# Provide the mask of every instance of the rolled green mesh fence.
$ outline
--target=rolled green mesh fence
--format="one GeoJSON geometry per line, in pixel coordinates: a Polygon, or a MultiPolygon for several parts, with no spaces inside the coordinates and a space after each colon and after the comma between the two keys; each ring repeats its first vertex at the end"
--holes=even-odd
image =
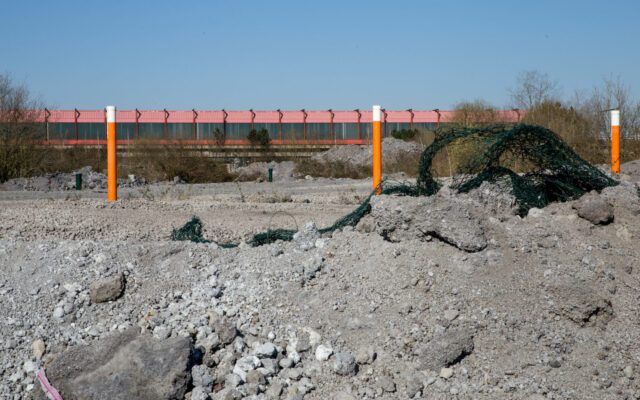
{"type": "MultiPolygon", "coordinates": [[[[434,160],[438,157],[446,157],[453,182],[450,187],[460,193],[465,193],[481,186],[483,182],[494,183],[505,179],[516,201],[519,215],[525,216],[532,207],[541,208],[553,202],[572,200],[592,190],[600,191],[606,187],[616,185],[615,181],[577,155],[558,135],[543,127],[523,124],[513,125],[499,125],[486,127],[449,129],[437,132],[435,141],[426,148],[421,157],[416,185],[382,181],[382,194],[392,194],[412,196],[430,196],[438,192],[441,186],[435,175],[434,160]]],[[[336,221],[333,225],[320,229],[320,233],[329,233],[347,226],[355,226],[369,211],[373,191],[355,210],[336,221]]],[[[288,229],[271,229],[254,235],[248,242],[252,247],[272,243],[278,240],[291,241],[297,231],[288,229]]],[[[173,229],[171,240],[190,240],[196,242],[207,242],[202,236],[202,222],[196,216],[180,229],[173,229]]],[[[221,243],[222,247],[236,247],[239,243],[221,243]]]]}

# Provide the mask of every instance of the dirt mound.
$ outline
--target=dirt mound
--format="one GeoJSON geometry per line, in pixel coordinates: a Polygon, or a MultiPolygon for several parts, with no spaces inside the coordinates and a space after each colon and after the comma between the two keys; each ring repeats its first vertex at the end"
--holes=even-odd
{"type": "Polygon", "coordinates": [[[268,176],[268,170],[272,168],[272,178],[274,182],[287,182],[295,179],[294,171],[295,167],[295,163],[291,161],[284,161],[282,162],[257,162],[248,164],[248,165],[232,169],[231,172],[238,175],[238,179],[242,181],[253,180],[257,180],[266,181],[268,176]]]}
{"type": "MultiPolygon", "coordinates": [[[[100,172],[94,171],[91,166],[87,166],[70,173],[57,172],[28,178],[19,178],[11,179],[0,185],[0,189],[8,191],[42,191],[46,192],[75,190],[76,186],[76,174],[82,174],[82,189],[96,190],[97,191],[106,190],[107,186],[107,176],[100,172]]],[[[127,179],[118,179],[118,187],[133,187],[145,184],[132,175],[127,179]]]]}
{"type": "MultiPolygon", "coordinates": [[[[371,166],[372,162],[372,148],[369,144],[368,146],[340,146],[334,147],[327,151],[316,155],[311,158],[317,161],[333,163],[334,162],[344,162],[359,166],[371,166]]],[[[415,142],[409,142],[389,137],[382,140],[383,158],[383,164],[396,164],[404,159],[419,156],[424,150],[424,146],[415,142]]]]}
{"type": "Polygon", "coordinates": [[[628,162],[621,164],[621,173],[625,175],[629,176],[630,180],[634,182],[640,182],[640,160],[636,160],[628,162]]]}

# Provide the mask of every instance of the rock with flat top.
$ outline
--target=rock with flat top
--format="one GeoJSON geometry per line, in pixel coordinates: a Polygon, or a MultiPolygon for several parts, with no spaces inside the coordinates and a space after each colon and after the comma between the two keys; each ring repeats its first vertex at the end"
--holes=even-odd
{"type": "Polygon", "coordinates": [[[125,281],[123,273],[121,272],[115,275],[97,280],[90,287],[90,298],[93,303],[99,303],[116,300],[123,294],[125,286],[125,281]]]}
{"type": "MultiPolygon", "coordinates": [[[[89,344],[70,347],[59,355],[48,367],[46,371],[49,380],[65,400],[91,399],[96,400],[117,400],[138,399],[143,400],[182,399],[187,391],[190,375],[192,345],[190,339],[178,337],[165,340],[158,340],[149,335],[140,334],[137,329],[133,328],[89,344]]],[[[46,400],[45,396],[41,391],[39,399],[46,400]]]]}

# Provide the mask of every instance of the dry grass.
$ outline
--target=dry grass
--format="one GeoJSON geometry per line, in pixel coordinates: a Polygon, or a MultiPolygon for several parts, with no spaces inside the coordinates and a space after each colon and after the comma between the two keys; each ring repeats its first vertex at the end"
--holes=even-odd
{"type": "Polygon", "coordinates": [[[119,159],[118,172],[122,178],[132,174],[150,181],[162,181],[171,180],[177,177],[186,182],[193,183],[227,182],[233,180],[234,176],[228,172],[227,166],[204,155],[202,149],[194,149],[177,146],[153,146],[142,142],[127,149],[126,153],[122,153],[119,159]]]}
{"type": "MultiPolygon", "coordinates": [[[[185,182],[192,183],[226,182],[234,180],[234,175],[230,174],[225,164],[214,160],[204,155],[198,150],[170,147],[153,147],[142,144],[118,153],[118,174],[120,178],[126,178],[131,174],[150,182],[171,180],[176,176],[185,182]]],[[[37,166],[16,176],[34,176],[48,173],[61,172],[69,173],[89,165],[96,171],[106,173],[106,148],[78,148],[61,149],[51,148],[37,148],[32,151],[32,156],[38,159],[37,166]]]]}
{"type": "Polygon", "coordinates": [[[62,172],[67,173],[75,171],[86,166],[91,166],[96,171],[106,171],[107,166],[106,159],[106,149],[86,148],[77,147],[79,148],[63,148],[65,149],[49,148],[41,149],[43,156],[41,164],[37,174],[56,172],[62,172]]]}
{"type": "MultiPolygon", "coordinates": [[[[315,177],[342,178],[362,179],[370,177],[372,173],[371,166],[365,165],[355,165],[351,163],[341,161],[333,162],[320,161],[308,158],[297,160],[296,167],[294,172],[299,175],[309,175],[315,177]]],[[[401,158],[391,161],[383,161],[383,174],[404,173],[410,176],[416,176],[421,154],[408,154],[401,158]]]]}

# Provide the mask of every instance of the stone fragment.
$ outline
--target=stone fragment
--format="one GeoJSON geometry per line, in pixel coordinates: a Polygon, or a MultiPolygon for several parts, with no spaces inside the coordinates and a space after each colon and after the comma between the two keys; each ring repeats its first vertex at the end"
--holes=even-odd
{"type": "Polygon", "coordinates": [[[44,354],[45,352],[45,344],[43,340],[39,339],[36,339],[32,344],[32,353],[34,357],[38,360],[40,360],[44,354]]]}
{"type": "Polygon", "coordinates": [[[295,364],[294,360],[289,357],[285,357],[287,358],[282,358],[279,362],[279,366],[282,368],[290,368],[295,364]]]}
{"type": "Polygon", "coordinates": [[[423,378],[420,374],[416,373],[409,373],[404,376],[405,390],[409,398],[413,398],[419,393],[421,393],[424,387],[423,378]]]}
{"type": "Polygon", "coordinates": [[[280,395],[281,394],[283,390],[283,386],[280,382],[276,381],[272,382],[268,389],[266,390],[266,394],[269,399],[279,399],[280,395]]]}
{"type": "Polygon", "coordinates": [[[28,374],[32,373],[38,369],[38,364],[32,361],[26,361],[23,365],[23,367],[24,371],[28,374]]]}
{"type": "Polygon", "coordinates": [[[336,374],[345,376],[350,375],[355,375],[357,371],[357,366],[356,361],[354,356],[349,353],[344,352],[336,353],[333,359],[332,368],[336,374]]]}
{"type": "Polygon", "coordinates": [[[435,337],[425,345],[418,347],[417,352],[418,358],[422,368],[430,369],[436,371],[441,368],[449,366],[459,361],[465,356],[471,353],[474,347],[473,334],[471,330],[461,328],[459,329],[451,329],[435,337]]]}
{"type": "Polygon", "coordinates": [[[319,361],[324,361],[328,360],[331,355],[333,354],[333,350],[330,346],[326,345],[320,345],[316,348],[315,355],[316,359],[319,361]]]}
{"type": "Polygon", "coordinates": [[[376,357],[376,353],[373,347],[367,346],[365,347],[361,347],[356,353],[356,360],[358,364],[370,364],[374,361],[376,357]]]}
{"type": "Polygon", "coordinates": [[[237,329],[234,322],[230,320],[226,319],[220,319],[214,322],[213,327],[214,331],[216,332],[221,343],[225,345],[229,344],[233,342],[237,335],[237,329]]]}
{"type": "Polygon", "coordinates": [[[279,368],[277,360],[272,358],[267,358],[265,359],[261,359],[262,367],[258,368],[264,376],[272,376],[276,374],[278,372],[279,368]]]}
{"type": "Polygon", "coordinates": [[[243,383],[244,383],[243,379],[238,375],[234,373],[232,373],[225,376],[225,387],[235,388],[243,383]]]}
{"type": "Polygon", "coordinates": [[[238,400],[243,398],[243,396],[238,390],[233,387],[225,387],[224,389],[219,392],[215,393],[214,397],[213,395],[213,400],[238,400]]]}
{"type": "Polygon", "coordinates": [[[115,300],[121,296],[125,287],[125,283],[124,274],[121,272],[112,276],[100,279],[91,284],[90,289],[90,298],[93,303],[100,303],[115,300]]]}
{"type": "Polygon", "coordinates": [[[207,400],[209,399],[208,392],[205,388],[199,386],[195,386],[191,392],[191,400],[207,400]]]}
{"type": "Polygon", "coordinates": [[[376,226],[374,218],[369,215],[367,215],[360,219],[360,220],[357,224],[355,230],[361,233],[370,233],[375,231],[376,226]]]}
{"type": "Polygon", "coordinates": [[[266,384],[266,380],[262,373],[256,370],[253,370],[246,373],[246,382],[250,384],[264,385],[266,384]]]}
{"type": "Polygon", "coordinates": [[[471,213],[465,204],[461,204],[461,199],[447,198],[445,203],[438,196],[420,197],[409,199],[400,199],[389,196],[377,196],[371,200],[371,216],[376,222],[376,231],[390,241],[395,242],[409,239],[431,237],[467,252],[477,252],[486,248],[488,243],[479,218],[471,213]]]}
{"type": "Polygon", "coordinates": [[[270,358],[275,357],[276,353],[277,355],[277,350],[274,344],[268,342],[258,346],[255,350],[254,353],[257,357],[264,358],[270,358]]]}
{"type": "Polygon", "coordinates": [[[286,377],[287,377],[292,380],[299,380],[302,376],[303,370],[300,368],[292,368],[286,371],[286,377]]]}
{"type": "Polygon", "coordinates": [[[320,375],[322,372],[322,365],[317,361],[313,361],[309,362],[306,362],[303,368],[303,374],[309,378],[313,378],[320,375]]]}
{"type": "Polygon", "coordinates": [[[448,379],[452,377],[453,375],[453,369],[451,368],[445,368],[447,367],[440,369],[440,372],[439,376],[444,379],[448,379]]]}
{"type": "Polygon", "coordinates": [[[596,192],[592,192],[583,196],[573,204],[573,208],[577,211],[578,216],[590,222],[595,225],[604,225],[608,224],[614,220],[614,211],[613,206],[596,192]]]}
{"type": "Polygon", "coordinates": [[[153,336],[159,340],[163,340],[169,338],[171,335],[172,331],[171,327],[170,327],[163,325],[159,325],[161,326],[156,326],[153,330],[153,336]]]}
{"type": "Polygon", "coordinates": [[[58,306],[58,307],[55,308],[52,315],[54,318],[59,319],[63,318],[65,314],[63,308],[58,306]]]}
{"type": "Polygon", "coordinates": [[[311,222],[307,222],[302,229],[295,233],[293,237],[293,241],[302,251],[307,251],[315,247],[315,241],[321,236],[317,229],[315,223],[311,222]]]}
{"type": "Polygon", "coordinates": [[[389,376],[385,375],[379,377],[377,382],[377,386],[381,388],[384,392],[386,392],[390,393],[395,392],[396,388],[396,386],[394,382],[389,376]]]}
{"type": "Polygon", "coordinates": [[[206,388],[211,389],[213,382],[213,377],[210,372],[209,368],[203,365],[197,365],[193,367],[191,372],[192,376],[192,381],[194,386],[200,386],[206,388]]]}
{"type": "Polygon", "coordinates": [[[613,309],[610,301],[602,297],[592,288],[578,281],[558,284],[550,289],[555,303],[555,311],[561,315],[580,325],[592,325],[600,321],[604,323],[608,322],[613,316],[613,309]]]}
{"type": "Polygon", "coordinates": [[[233,369],[233,373],[241,377],[244,382],[246,382],[247,376],[247,372],[254,370],[261,366],[261,361],[255,356],[247,356],[239,359],[236,363],[233,369]]]}

